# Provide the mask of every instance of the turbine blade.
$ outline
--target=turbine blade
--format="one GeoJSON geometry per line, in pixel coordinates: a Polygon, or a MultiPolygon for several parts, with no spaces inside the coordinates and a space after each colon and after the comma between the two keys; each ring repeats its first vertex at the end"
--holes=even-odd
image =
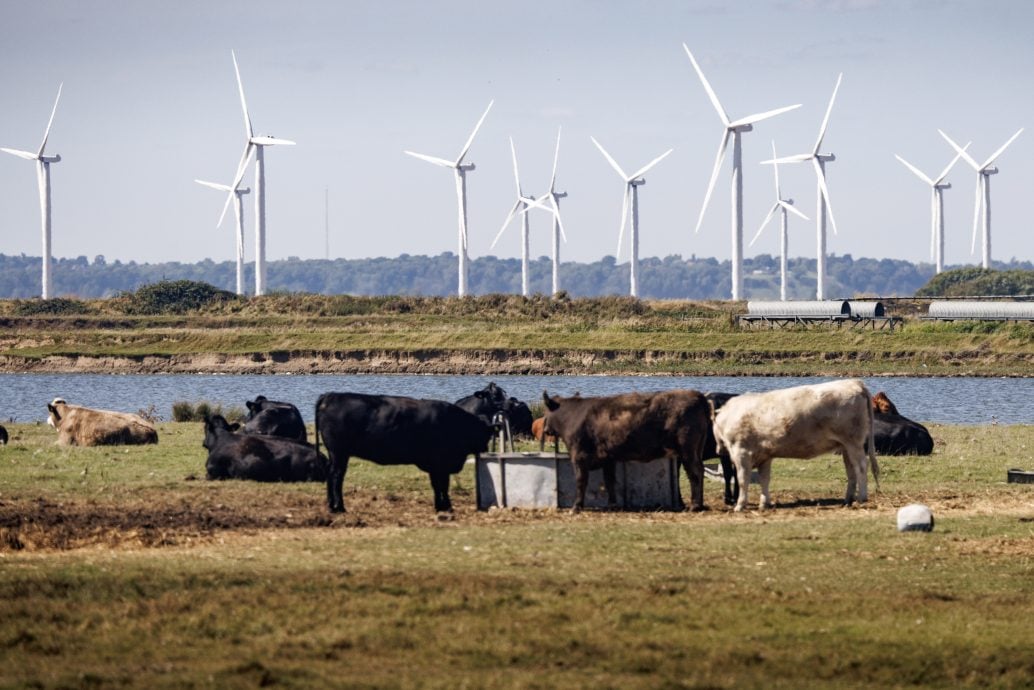
{"type": "Polygon", "coordinates": [[[549,188],[551,194],[554,191],[557,172],[560,144],[560,139],[562,126],[558,126],[558,131],[551,180],[549,188]]]}
{"type": "Polygon", "coordinates": [[[492,100],[477,123],[466,143],[455,162],[453,166],[459,166],[468,152],[477,133],[492,107],[494,100],[492,100]]]}
{"type": "Polygon", "coordinates": [[[971,243],[971,254],[975,254],[975,247],[978,230],[980,212],[982,208],[984,201],[983,197],[982,174],[978,172],[975,193],[974,215],[973,222],[973,229],[971,243]]]}
{"type": "Polygon", "coordinates": [[[801,107],[801,104],[795,104],[795,105],[783,107],[768,111],[747,116],[732,122],[727,125],[731,128],[737,127],[749,124],[753,124],[770,118],[775,116],[801,107]]]}
{"type": "Polygon", "coordinates": [[[626,182],[623,200],[622,214],[617,247],[615,254],[615,260],[617,263],[620,259],[620,252],[622,244],[625,225],[628,212],[629,200],[631,185],[626,182]]]}
{"type": "Polygon", "coordinates": [[[810,218],[804,214],[794,206],[784,201],[780,200],[778,203],[781,207],[793,213],[801,218],[805,220],[810,220],[810,218]]]}
{"type": "MultiPolygon", "coordinates": [[[[772,164],[774,172],[775,187],[776,193],[776,197],[777,203],[781,198],[781,193],[778,168],[778,163],[773,162],[772,164]]],[[[778,159],[776,148],[774,138],[771,143],[772,145],[772,150],[773,158],[770,160],[777,161],[778,159]]]]}
{"type": "Polygon", "coordinates": [[[826,212],[835,235],[838,234],[830,200],[829,193],[823,170],[817,159],[814,159],[813,161],[818,183],[822,197],[825,201],[826,212]]]}
{"type": "Polygon", "coordinates": [[[958,152],[952,160],[934,181],[933,184],[940,184],[961,157],[965,151],[970,146],[971,142],[968,142],[962,149],[962,151],[958,152]]]}
{"type": "Polygon", "coordinates": [[[1020,128],[1013,136],[998,149],[982,164],[981,168],[987,168],[997,157],[1001,155],[1008,146],[1023,132],[1023,128],[1020,128]]]}
{"type": "Polygon", "coordinates": [[[232,49],[231,53],[234,65],[235,73],[239,91],[246,131],[246,134],[249,139],[253,137],[253,130],[247,106],[238,64],[235,53],[232,49]]]}
{"type": "Polygon", "coordinates": [[[37,158],[42,156],[47,142],[58,104],[63,86],[63,81],[59,86],[59,87],[53,108],[40,146],[37,154],[37,158]]]}
{"type": "Polygon", "coordinates": [[[232,184],[230,193],[228,195],[217,224],[217,228],[221,226],[234,195],[233,190],[238,187],[242,179],[251,155],[254,146],[249,142],[246,146],[232,184]]]}
{"type": "Polygon", "coordinates": [[[633,174],[630,179],[635,179],[640,177],[655,165],[672,153],[674,149],[670,149],[644,166],[633,174]]]}
{"type": "Polygon", "coordinates": [[[981,170],[981,166],[967,153],[963,147],[961,147],[942,130],[938,129],[938,131],[942,137],[949,143],[956,152],[960,153],[963,159],[976,171],[981,170]]]}
{"type": "Polygon", "coordinates": [[[800,154],[762,161],[761,164],[768,164],[793,163],[805,162],[814,158],[814,154],[809,153],[807,154],[800,154]]]}
{"type": "Polygon", "coordinates": [[[772,206],[755,235],[747,247],[752,247],[761,235],[765,228],[774,216],[776,212],[780,207],[780,203],[778,202],[772,206]]]}
{"type": "Polygon", "coordinates": [[[567,241],[558,203],[554,195],[550,193],[549,197],[552,207],[552,211],[562,238],[566,245],[567,241]]]}
{"type": "Polygon", "coordinates": [[[267,146],[270,145],[296,145],[295,141],[277,138],[269,136],[257,136],[250,138],[250,142],[257,145],[267,146]]]}
{"type": "Polygon", "coordinates": [[[414,157],[431,163],[442,167],[451,168],[456,168],[455,164],[451,161],[444,159],[414,152],[406,150],[404,153],[414,157]]]}
{"type": "Polygon", "coordinates": [[[512,157],[514,176],[515,178],[517,194],[518,198],[522,196],[522,192],[519,178],[518,165],[513,138],[509,138],[512,157]]]}
{"type": "Polygon", "coordinates": [[[724,126],[729,127],[730,123],[729,118],[720,103],[714,91],[704,75],[693,55],[686,44],[683,42],[683,47],[704,87],[707,94],[718,114],[724,126]]]}
{"type": "Polygon", "coordinates": [[[622,180],[626,180],[629,179],[619,165],[594,137],[590,136],[590,138],[594,144],[604,156],[616,172],[621,176],[622,180]]]}
{"type": "Polygon", "coordinates": [[[193,180],[199,184],[210,188],[225,192],[231,192],[233,191],[231,187],[227,185],[210,182],[198,179],[193,180]]]}
{"type": "Polygon", "coordinates": [[[936,184],[934,180],[932,180],[918,169],[896,153],[894,157],[898,160],[923,181],[932,186],[936,184]]]}
{"type": "Polygon", "coordinates": [[[29,160],[39,160],[39,155],[31,152],[20,150],[8,148],[0,148],[0,152],[1,151],[23,158],[29,160]]]}
{"type": "Polygon", "coordinates": [[[730,130],[726,129],[723,134],[715,161],[712,174],[710,178],[705,197],[696,225],[695,232],[699,232],[707,208],[723,161],[727,145],[730,135],[730,130]]]}
{"type": "Polygon", "coordinates": [[[498,232],[490,246],[490,249],[494,248],[499,240],[502,236],[512,220],[517,215],[522,204],[522,200],[518,199],[509,212],[499,232],[498,232]]]}
{"type": "Polygon", "coordinates": [[[817,140],[813,150],[813,154],[818,154],[824,138],[837,93],[841,84],[843,74],[841,72],[838,77],[820,128],[817,140]]]}

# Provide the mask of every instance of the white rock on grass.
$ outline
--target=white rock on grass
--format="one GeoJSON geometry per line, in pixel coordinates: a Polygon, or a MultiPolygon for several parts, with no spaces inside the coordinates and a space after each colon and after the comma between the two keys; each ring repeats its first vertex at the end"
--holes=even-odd
{"type": "Polygon", "coordinates": [[[899,532],[915,531],[931,532],[934,526],[934,519],[931,510],[923,504],[914,503],[903,507],[897,512],[897,528],[899,532]]]}

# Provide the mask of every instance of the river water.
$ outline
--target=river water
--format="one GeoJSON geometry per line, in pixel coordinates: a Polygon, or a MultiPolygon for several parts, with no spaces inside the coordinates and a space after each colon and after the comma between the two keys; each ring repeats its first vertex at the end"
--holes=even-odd
{"type": "MultiPolygon", "coordinates": [[[[131,412],[153,407],[162,420],[170,420],[172,404],[178,401],[219,403],[226,407],[244,407],[244,402],[259,395],[296,404],[307,422],[312,422],[316,398],[327,390],[398,395],[454,401],[494,381],[510,395],[529,402],[540,401],[544,388],[552,394],[593,396],[635,391],[641,392],[685,388],[707,391],[756,392],[830,380],[822,377],[695,377],[667,376],[509,376],[393,375],[273,375],[164,374],[156,375],[60,374],[0,374],[0,420],[22,422],[46,420],[46,404],[56,397],[85,406],[131,412]]],[[[1034,378],[972,378],[880,377],[864,379],[872,392],[885,391],[903,414],[918,421],[951,424],[1034,424],[1034,378]]]]}

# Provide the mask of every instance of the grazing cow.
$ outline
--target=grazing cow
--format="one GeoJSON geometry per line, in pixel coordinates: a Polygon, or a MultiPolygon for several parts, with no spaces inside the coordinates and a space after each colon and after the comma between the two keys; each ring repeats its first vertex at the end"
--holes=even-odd
{"type": "Polygon", "coordinates": [[[153,425],[138,415],[113,411],[99,410],[68,404],[62,398],[57,398],[47,406],[49,411],[48,423],[58,431],[58,445],[69,445],[88,446],[134,444],[154,444],[158,442],[158,435],[153,425]]]}
{"type": "Polygon", "coordinates": [[[691,510],[703,510],[703,463],[704,445],[711,422],[711,409],[706,397],[690,389],[654,393],[631,393],[601,397],[550,397],[544,390],[543,399],[547,409],[546,428],[563,440],[569,451],[575,475],[577,491],[573,512],[583,509],[589,471],[602,467],[610,505],[615,505],[615,463],[629,461],[648,461],[663,457],[676,460],[685,470],[691,485],[691,510]]]}
{"type": "Polygon", "coordinates": [[[428,473],[433,490],[435,511],[452,511],[449,495],[449,476],[461,470],[469,454],[478,454],[486,450],[493,431],[482,419],[449,402],[396,396],[369,395],[356,393],[324,393],[316,403],[316,436],[317,450],[321,439],[326,446],[331,465],[327,486],[328,505],[331,512],[344,512],[343,483],[350,457],[358,457],[384,465],[413,464],[428,473]]]}
{"type": "Polygon", "coordinates": [[[873,449],[873,414],[869,392],[861,380],[843,380],[732,397],[716,414],[713,427],[719,454],[726,452],[736,468],[740,490],[735,509],[740,512],[746,506],[750,476],[753,468],[758,469],[761,486],[760,508],[770,506],[769,485],[772,459],[776,457],[811,458],[824,453],[837,452],[842,455],[847,475],[846,504],[850,505],[856,498],[863,502],[867,500],[867,469],[871,461],[874,478],[878,479],[878,466],[875,455],[865,449],[866,439],[873,449]]]}
{"type": "Polygon", "coordinates": [[[873,399],[875,450],[882,455],[930,455],[933,450],[933,440],[927,429],[922,425],[901,415],[883,391],[876,393],[873,399]]]}
{"type": "Polygon", "coordinates": [[[249,411],[249,415],[243,428],[244,433],[251,434],[259,434],[287,438],[302,443],[307,443],[307,433],[303,420],[297,407],[291,403],[272,401],[260,395],[253,401],[247,401],[246,405],[249,411]]]}
{"type": "Polygon", "coordinates": [[[8,441],[8,433],[6,429],[0,424],[0,445],[7,445],[8,441]]]}
{"type": "Polygon", "coordinates": [[[329,462],[310,445],[283,438],[253,434],[236,433],[239,424],[229,424],[220,414],[205,418],[205,433],[203,445],[208,451],[206,463],[206,475],[209,480],[244,479],[266,482],[287,482],[324,481],[328,474],[329,462]]]}
{"type": "Polygon", "coordinates": [[[456,401],[455,404],[470,413],[479,416],[487,423],[492,423],[497,413],[503,413],[507,418],[511,434],[515,436],[531,436],[532,416],[530,410],[526,404],[514,397],[508,396],[504,389],[491,382],[483,389],[456,401]]]}

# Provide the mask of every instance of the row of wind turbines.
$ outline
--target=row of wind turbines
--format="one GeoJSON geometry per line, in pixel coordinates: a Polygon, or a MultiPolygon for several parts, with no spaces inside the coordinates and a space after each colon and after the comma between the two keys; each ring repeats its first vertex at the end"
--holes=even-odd
{"type": "MultiPolygon", "coordinates": [[[[231,203],[235,212],[237,261],[236,292],[243,295],[244,237],[243,196],[253,191],[241,185],[252,156],[255,162],[255,295],[265,293],[265,146],[294,145],[293,141],[254,133],[236,55],[231,51],[245,126],[245,146],[231,184],[195,180],[199,184],[228,194],[216,227],[221,227],[231,203]]],[[[826,221],[837,232],[826,181],[826,165],[836,159],[834,154],[820,152],[842,78],[842,73],[837,79],[813,147],[804,153],[779,158],[772,141],[772,158],[762,162],[773,167],[776,199],[750,244],[754,244],[778,212],[780,219],[781,299],[787,300],[788,212],[808,220],[780,190],[778,166],[783,163],[812,163],[816,178],[817,299],[825,299],[826,261],[826,221]]],[[[722,135],[694,233],[699,232],[731,140],[732,146],[731,182],[732,300],[743,299],[743,215],[742,136],[758,123],[802,106],[798,103],[731,120],[688,46],[682,45],[722,123],[722,135]]],[[[943,269],[944,243],[943,191],[952,186],[944,180],[961,157],[977,174],[972,248],[974,252],[978,226],[982,228],[982,267],[991,267],[991,227],[990,176],[999,173],[993,163],[1022,132],[1022,128],[981,164],[968,154],[969,143],[962,147],[942,131],[938,131],[957,153],[937,178],[931,178],[900,156],[896,158],[931,188],[931,254],[939,274],[943,269]]],[[[514,142],[510,141],[517,196],[491,246],[495,246],[515,218],[521,217],[522,295],[529,292],[529,212],[536,208],[552,214],[552,293],[559,292],[560,240],[567,241],[560,212],[559,200],[569,195],[556,189],[561,133],[558,129],[549,189],[538,197],[525,194],[521,185],[514,142]]],[[[493,105],[492,101],[481,116],[455,160],[407,151],[409,155],[453,171],[458,205],[458,296],[467,295],[469,271],[466,175],[476,167],[465,159],[493,105]]],[[[630,295],[638,297],[639,187],[645,184],[645,174],[674,151],[670,149],[629,175],[594,137],[589,138],[623,181],[623,202],[616,257],[620,258],[626,222],[630,224],[630,295]]],[[[61,160],[61,156],[44,154],[60,98],[60,87],[41,144],[35,152],[6,148],[0,150],[36,162],[40,198],[43,252],[42,271],[42,298],[52,297],[51,256],[51,201],[50,164],[61,160]]]]}

